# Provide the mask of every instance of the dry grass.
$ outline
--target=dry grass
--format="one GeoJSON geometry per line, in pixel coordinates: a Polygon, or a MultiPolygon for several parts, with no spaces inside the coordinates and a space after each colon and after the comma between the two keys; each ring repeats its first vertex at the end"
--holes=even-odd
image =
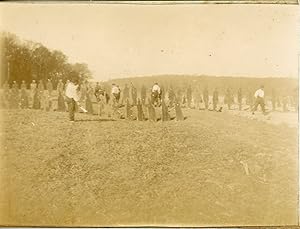
{"type": "Polygon", "coordinates": [[[2,128],[1,173],[0,224],[17,225],[83,225],[87,226],[128,225],[183,225],[187,226],[222,225],[297,225],[297,188],[298,178],[297,129],[282,125],[276,126],[227,113],[202,112],[191,110],[183,110],[188,117],[184,122],[173,121],[156,123],[120,120],[116,121],[99,120],[97,116],[77,114],[77,118],[83,120],[73,123],[67,122],[67,113],[37,111],[33,110],[3,110],[2,128]],[[249,175],[243,165],[248,166],[249,175]]]}

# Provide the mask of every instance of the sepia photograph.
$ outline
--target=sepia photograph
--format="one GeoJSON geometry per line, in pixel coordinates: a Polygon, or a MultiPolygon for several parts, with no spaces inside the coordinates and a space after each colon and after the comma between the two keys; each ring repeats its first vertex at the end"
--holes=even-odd
{"type": "Polygon", "coordinates": [[[209,4],[185,2],[165,4],[161,2],[4,2],[0,3],[0,226],[45,227],[194,227],[299,226],[299,214],[298,93],[300,28],[299,4],[209,4]]]}

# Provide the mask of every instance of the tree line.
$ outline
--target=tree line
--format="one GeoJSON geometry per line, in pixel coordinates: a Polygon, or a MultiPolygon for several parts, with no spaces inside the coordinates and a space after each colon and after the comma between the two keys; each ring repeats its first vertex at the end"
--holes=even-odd
{"type": "Polygon", "coordinates": [[[92,74],[88,67],[88,65],[84,63],[70,63],[67,56],[62,52],[58,50],[51,50],[42,44],[37,42],[21,40],[17,35],[7,32],[0,33],[1,45],[1,57],[0,55],[1,65],[1,87],[6,81],[11,85],[14,80],[19,84],[24,80],[28,86],[32,80],[40,81],[41,79],[44,83],[50,78],[55,88],[60,78],[64,81],[66,81],[70,72],[75,72],[81,81],[92,78],[92,74]]]}

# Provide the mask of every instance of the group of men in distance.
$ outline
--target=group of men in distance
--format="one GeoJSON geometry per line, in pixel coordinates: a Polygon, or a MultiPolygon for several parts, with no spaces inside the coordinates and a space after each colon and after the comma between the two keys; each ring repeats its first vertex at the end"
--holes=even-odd
{"type": "MultiPolygon", "coordinates": [[[[121,97],[121,90],[118,84],[113,83],[111,89],[110,95],[98,82],[95,87],[94,94],[97,100],[99,110],[97,111],[101,114],[103,110],[105,105],[109,104],[114,112],[118,112],[117,110],[125,103],[129,104],[129,88],[125,84],[124,92],[122,97],[123,101],[120,101],[121,97]]],[[[66,99],[68,105],[69,117],[70,121],[73,122],[76,109],[76,103],[84,112],[88,112],[83,107],[88,105],[86,104],[80,104],[80,86],[76,77],[71,79],[71,81],[67,84],[65,93],[66,99]]],[[[151,100],[148,101],[155,106],[160,106],[161,100],[162,91],[158,84],[159,83],[155,83],[151,90],[151,100]]],[[[140,102],[146,104],[137,98],[137,90],[131,82],[131,89],[130,87],[132,104],[129,106],[135,106],[140,102]]]]}
{"type": "MultiPolygon", "coordinates": [[[[71,74],[65,85],[62,80],[59,80],[57,86],[55,94],[52,81],[48,79],[46,85],[41,79],[37,85],[34,79],[30,85],[30,89],[28,94],[26,82],[22,81],[20,88],[15,80],[10,88],[6,82],[3,86],[2,103],[2,107],[9,108],[31,108],[36,109],[66,111],[66,104],[70,115],[70,120],[73,121],[75,112],[78,107],[93,114],[93,109],[92,102],[95,100],[99,108],[98,113],[102,113],[105,106],[109,105],[112,110],[116,110],[127,103],[133,106],[137,105],[139,99],[143,105],[151,103],[155,106],[160,106],[163,99],[168,107],[173,107],[175,103],[179,103],[183,107],[193,108],[206,110],[217,111],[221,112],[223,108],[219,99],[219,93],[217,87],[213,92],[211,100],[209,94],[207,87],[201,92],[198,90],[192,90],[191,86],[186,87],[186,91],[176,90],[171,86],[166,90],[156,82],[149,90],[144,86],[141,87],[139,97],[136,88],[132,82],[129,88],[126,84],[123,90],[114,82],[111,86],[111,90],[104,85],[97,83],[94,88],[87,82],[80,83],[75,73],[71,74]],[[55,109],[53,105],[53,94],[56,96],[57,106],[55,109]]],[[[251,93],[246,100],[249,109],[254,113],[260,105],[263,114],[266,114],[265,103],[265,98],[264,87],[262,86],[253,94],[251,93]]],[[[223,104],[227,105],[229,110],[235,104],[234,97],[234,93],[228,88],[225,93],[223,104]]],[[[242,89],[238,89],[237,96],[237,102],[240,110],[242,110],[243,98],[242,89]]],[[[272,102],[273,110],[275,110],[276,102],[272,92],[272,102]]],[[[283,100],[283,104],[284,110],[286,105],[283,100]]]]}
{"type": "Polygon", "coordinates": [[[279,96],[273,88],[270,94],[271,106],[267,105],[269,101],[269,98],[265,98],[265,93],[263,84],[255,90],[248,89],[245,94],[242,88],[238,88],[236,95],[230,87],[225,90],[224,96],[220,96],[218,88],[215,88],[210,98],[209,93],[207,86],[203,91],[197,87],[192,91],[191,86],[187,87],[186,94],[177,97],[181,98],[181,102],[182,106],[204,110],[216,111],[221,112],[225,105],[228,110],[236,109],[240,110],[246,110],[250,111],[254,114],[259,105],[263,114],[267,114],[267,110],[278,111],[278,108],[281,107],[283,112],[287,112],[290,109],[298,110],[298,90],[296,87],[293,91],[290,96],[279,96]],[[239,105],[237,109],[235,105],[239,105]]]}
{"type": "MultiPolygon", "coordinates": [[[[11,88],[7,82],[3,84],[3,89],[1,95],[1,107],[14,109],[19,108],[28,108],[49,110],[51,109],[52,103],[51,99],[55,91],[51,79],[47,79],[46,85],[41,79],[37,84],[36,80],[32,80],[29,86],[29,93],[28,93],[26,81],[22,80],[20,87],[16,81],[13,81],[11,88]]],[[[63,95],[64,91],[64,83],[60,79],[57,85],[57,90],[60,95],[63,95]]]]}
{"type": "MultiPolygon", "coordinates": [[[[157,82],[151,88],[150,98],[147,99],[147,93],[148,91],[146,87],[142,86],[140,96],[141,103],[144,105],[150,103],[155,106],[160,106],[163,100],[168,107],[173,107],[175,103],[179,103],[182,107],[195,108],[200,109],[199,103],[197,107],[197,102],[204,103],[204,109],[221,112],[223,107],[220,104],[219,97],[219,93],[217,89],[214,90],[212,98],[212,108],[209,108],[210,104],[210,100],[208,90],[206,87],[203,92],[203,93],[198,100],[193,96],[191,86],[188,87],[186,93],[181,94],[176,93],[174,89],[170,86],[169,90],[164,91],[163,87],[161,88],[157,82]]],[[[123,92],[118,85],[112,84],[111,94],[112,98],[111,99],[113,106],[117,108],[125,104],[124,102],[131,100],[131,105],[133,106],[137,105],[138,98],[137,94],[137,90],[131,82],[131,88],[128,88],[126,83],[123,92]],[[131,96],[129,96],[129,91],[131,92],[131,96]]],[[[267,114],[266,109],[264,86],[262,85],[256,90],[254,94],[249,95],[246,102],[249,106],[245,110],[250,110],[254,115],[259,106],[263,114],[267,114]]],[[[102,100],[102,104],[107,103],[109,96],[107,92],[97,83],[95,90],[95,95],[98,102],[102,100]]],[[[224,98],[224,104],[227,104],[229,111],[234,103],[234,96],[231,90],[227,88],[224,98]]],[[[239,110],[242,110],[243,98],[242,90],[243,89],[239,88],[237,94],[237,99],[239,110]]],[[[272,95],[272,107],[275,111],[274,95],[272,95]]],[[[283,106],[285,110],[286,104],[283,100],[283,106]]]]}
{"type": "MultiPolygon", "coordinates": [[[[1,90],[1,107],[11,109],[28,109],[39,109],[47,111],[68,111],[69,115],[70,121],[74,121],[75,112],[79,109],[85,112],[94,113],[93,108],[93,104],[95,100],[99,108],[98,112],[102,113],[105,107],[109,106],[111,110],[118,109],[128,101],[130,101],[130,105],[133,106],[137,105],[138,101],[137,88],[131,83],[130,89],[127,84],[122,92],[122,102],[121,99],[121,90],[119,86],[113,83],[110,92],[105,86],[98,83],[94,86],[90,83],[86,81],[80,83],[78,76],[71,73],[69,79],[64,83],[60,78],[55,89],[52,80],[48,79],[46,83],[41,79],[38,83],[34,79],[28,86],[23,79],[20,85],[14,80],[11,87],[7,82],[3,84],[3,90],[1,90]]],[[[156,106],[160,106],[161,96],[161,90],[158,84],[155,83],[152,90],[152,95],[151,102],[156,106]]],[[[141,101],[145,104],[145,98],[141,101]]]]}
{"type": "MultiPolygon", "coordinates": [[[[124,104],[128,99],[131,103],[131,105],[136,105],[138,101],[138,95],[137,88],[131,82],[130,88],[129,88],[126,83],[125,86],[123,90],[121,90],[120,86],[114,83],[112,83],[111,91],[112,99],[119,105],[124,104]]],[[[158,83],[155,83],[151,89],[151,103],[155,105],[156,106],[160,106],[162,91],[158,83]]],[[[109,100],[110,97],[109,94],[103,85],[100,85],[97,81],[95,88],[95,95],[98,101],[102,99],[109,100]]],[[[141,89],[140,98],[142,103],[145,104],[146,102],[147,95],[147,91],[146,87],[143,86],[141,89]]]]}

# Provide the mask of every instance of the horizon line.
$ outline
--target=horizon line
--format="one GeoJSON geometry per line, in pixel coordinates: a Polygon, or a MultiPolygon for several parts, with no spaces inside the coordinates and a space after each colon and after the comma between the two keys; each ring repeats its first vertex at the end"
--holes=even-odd
{"type": "Polygon", "coordinates": [[[201,77],[220,78],[231,78],[250,79],[248,78],[255,79],[286,79],[299,80],[299,77],[295,77],[275,76],[242,76],[216,75],[196,74],[159,74],[155,75],[143,75],[129,76],[121,78],[120,77],[116,78],[110,78],[103,80],[101,80],[96,78],[88,79],[91,81],[97,82],[97,81],[101,82],[106,82],[116,80],[123,80],[135,78],[143,78],[160,77],[164,77],[168,76],[175,77],[201,77]]]}

